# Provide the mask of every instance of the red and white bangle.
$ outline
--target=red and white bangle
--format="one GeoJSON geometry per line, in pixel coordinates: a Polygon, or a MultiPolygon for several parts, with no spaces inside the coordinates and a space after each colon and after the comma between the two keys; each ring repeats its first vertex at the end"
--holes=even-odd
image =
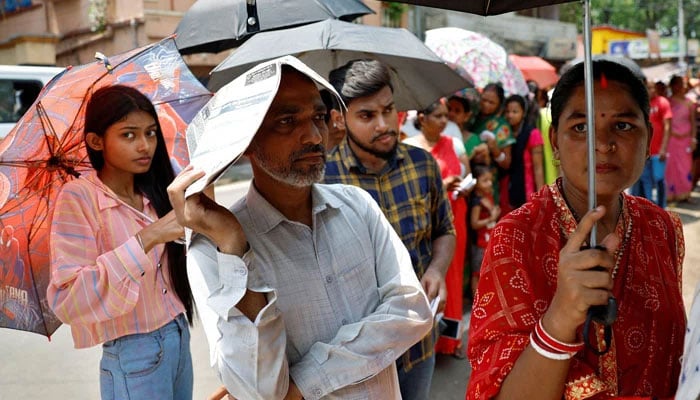
{"type": "Polygon", "coordinates": [[[540,319],[535,327],[535,333],[541,341],[548,347],[555,351],[562,353],[576,353],[580,351],[584,348],[583,342],[575,343],[568,343],[562,342],[551,336],[544,328],[542,324],[542,319],[540,319]]]}
{"type": "Polygon", "coordinates": [[[549,359],[554,360],[567,360],[572,358],[574,354],[568,353],[558,353],[547,350],[541,346],[541,342],[539,345],[533,330],[530,335],[530,344],[535,351],[542,356],[549,359]]]}
{"type": "Polygon", "coordinates": [[[544,330],[541,318],[530,335],[531,345],[536,352],[544,357],[554,360],[567,360],[571,358],[577,353],[583,349],[584,345],[583,343],[574,343],[574,344],[562,342],[556,339],[544,330]]]}

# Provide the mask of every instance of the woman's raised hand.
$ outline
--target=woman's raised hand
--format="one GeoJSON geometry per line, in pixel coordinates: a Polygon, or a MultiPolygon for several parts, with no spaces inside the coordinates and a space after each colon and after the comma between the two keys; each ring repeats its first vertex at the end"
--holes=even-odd
{"type": "Polygon", "coordinates": [[[576,342],[576,330],[585,322],[588,309],[594,305],[606,305],[613,287],[612,270],[614,266],[614,254],[619,244],[619,238],[613,233],[606,236],[601,243],[605,250],[593,249],[582,249],[595,223],[605,215],[605,209],[602,205],[588,212],[581,220],[576,229],[560,252],[556,292],[548,309],[543,318],[544,329],[557,339],[566,342],[576,342]],[[601,267],[605,270],[594,270],[595,267],[601,267]]]}

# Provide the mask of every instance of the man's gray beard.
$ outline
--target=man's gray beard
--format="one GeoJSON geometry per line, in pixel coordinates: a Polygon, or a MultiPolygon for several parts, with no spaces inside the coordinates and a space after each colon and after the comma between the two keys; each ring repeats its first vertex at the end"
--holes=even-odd
{"type": "Polygon", "coordinates": [[[325,172],[325,163],[317,167],[310,168],[310,171],[301,171],[293,169],[293,167],[283,168],[275,168],[270,165],[269,160],[264,157],[261,157],[259,152],[254,151],[253,155],[259,168],[275,179],[291,186],[300,188],[310,186],[323,180],[325,172]]]}

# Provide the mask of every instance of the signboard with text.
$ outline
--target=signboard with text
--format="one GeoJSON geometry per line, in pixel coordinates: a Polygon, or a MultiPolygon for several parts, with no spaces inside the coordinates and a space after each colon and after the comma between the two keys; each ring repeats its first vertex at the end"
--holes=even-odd
{"type": "MultiPolygon", "coordinates": [[[[650,48],[648,39],[642,39],[620,40],[612,40],[608,42],[608,54],[623,56],[634,59],[643,59],[650,58],[650,48]]],[[[663,37],[658,39],[660,58],[671,58],[678,57],[680,53],[680,46],[677,38],[667,37],[663,37]]]]}

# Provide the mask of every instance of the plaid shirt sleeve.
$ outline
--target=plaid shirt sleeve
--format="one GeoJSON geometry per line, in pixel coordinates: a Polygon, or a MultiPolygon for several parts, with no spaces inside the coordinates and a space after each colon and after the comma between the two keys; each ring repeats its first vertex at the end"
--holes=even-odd
{"type": "Polygon", "coordinates": [[[455,235],[456,233],[453,222],[454,218],[452,212],[441,177],[439,167],[436,161],[431,158],[427,164],[427,172],[434,182],[434,193],[432,197],[431,211],[432,227],[432,241],[444,235],[455,235]]]}

